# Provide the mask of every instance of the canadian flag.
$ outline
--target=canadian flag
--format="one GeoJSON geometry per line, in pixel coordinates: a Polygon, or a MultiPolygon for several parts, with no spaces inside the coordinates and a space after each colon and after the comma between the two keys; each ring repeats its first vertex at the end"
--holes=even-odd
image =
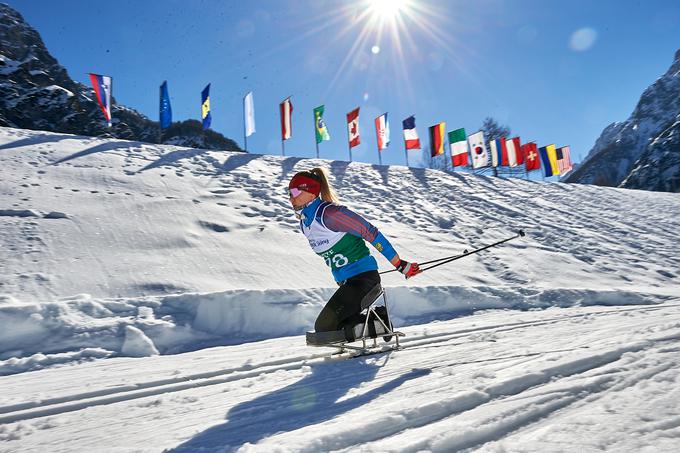
{"type": "Polygon", "coordinates": [[[359,126],[358,122],[359,112],[360,109],[358,107],[352,111],[347,114],[347,122],[349,143],[350,149],[360,144],[359,126]]]}

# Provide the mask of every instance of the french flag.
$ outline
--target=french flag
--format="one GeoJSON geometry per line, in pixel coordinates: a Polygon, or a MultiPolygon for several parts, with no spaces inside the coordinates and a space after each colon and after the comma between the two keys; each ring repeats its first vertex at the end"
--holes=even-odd
{"type": "Polygon", "coordinates": [[[421,149],[421,147],[415,124],[415,116],[411,116],[403,120],[403,132],[405,143],[406,149],[421,149]]]}
{"type": "Polygon", "coordinates": [[[90,73],[90,79],[99,105],[107,121],[108,127],[111,127],[111,101],[112,79],[110,76],[106,76],[90,73]]]}

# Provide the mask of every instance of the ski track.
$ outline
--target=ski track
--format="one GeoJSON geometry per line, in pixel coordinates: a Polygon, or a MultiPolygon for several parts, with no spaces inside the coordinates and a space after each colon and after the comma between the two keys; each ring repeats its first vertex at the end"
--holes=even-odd
{"type": "MultiPolygon", "coordinates": [[[[84,409],[93,406],[109,404],[205,386],[219,384],[275,372],[281,370],[299,369],[317,359],[342,360],[342,356],[330,357],[328,351],[315,354],[311,354],[253,364],[248,364],[234,368],[205,372],[154,381],[144,382],[61,397],[4,406],[0,406],[0,423],[9,423],[84,409]]],[[[421,348],[456,346],[448,342],[454,339],[458,339],[481,332],[505,332],[528,327],[537,327],[562,322],[566,320],[587,317],[593,314],[576,314],[556,317],[538,321],[529,321],[464,329],[448,333],[428,335],[414,335],[400,340],[409,351],[421,348]]],[[[661,310],[680,305],[664,304],[663,306],[627,308],[609,312],[599,312],[599,316],[610,314],[618,314],[629,311],[638,311],[661,310]]],[[[558,352],[570,351],[566,349],[558,352]]],[[[438,366],[432,365],[431,369],[438,366]]],[[[539,352],[532,355],[542,354],[539,352]]]]}
{"type": "MultiPolygon", "coordinates": [[[[403,350],[347,360],[340,357],[327,358],[329,350],[308,354],[299,337],[268,341],[269,347],[292,348],[288,357],[163,379],[157,379],[0,407],[0,438],[12,443],[11,436],[28,440],[36,429],[44,434],[57,432],[39,426],[75,426],[82,417],[106,417],[105,413],[128,413],[115,406],[123,404],[138,412],[169,404],[181,411],[183,402],[197,406],[211,418],[228,408],[211,400],[226,391],[231,407],[226,424],[217,425],[189,439],[174,451],[216,450],[263,451],[455,451],[481,448],[539,423],[547,417],[633,385],[679,366],[677,362],[646,364],[645,354],[678,355],[677,341],[680,337],[680,316],[675,314],[680,303],[649,306],[614,308],[591,307],[575,314],[567,308],[557,316],[544,312],[528,312],[521,315],[534,319],[460,328],[461,320],[431,324],[432,334],[417,334],[423,326],[409,327],[403,350]],[[585,327],[583,340],[576,337],[561,349],[549,344],[523,348],[525,336],[540,338],[545,330],[563,332],[571,327],[585,327]],[[334,403],[317,417],[291,409],[286,400],[305,406],[304,381],[311,378],[315,401],[334,403]],[[629,330],[634,337],[624,344],[595,333],[596,327],[606,331],[609,318],[617,321],[613,330],[629,330]],[[368,404],[378,404],[369,419],[353,418],[351,413],[368,404]],[[424,401],[411,407],[399,395],[416,395],[424,401]],[[263,395],[260,387],[275,378],[278,383],[271,393],[263,395]],[[338,384],[345,373],[353,373],[350,388],[338,384]],[[474,382],[485,379],[485,372],[493,377],[485,384],[474,382]],[[296,435],[311,429],[315,436],[296,435]],[[258,432],[268,426],[274,426],[274,431],[258,432]],[[464,383],[475,383],[466,389],[464,383]]],[[[125,416],[110,423],[131,429],[125,416]]],[[[51,445],[51,451],[69,451],[68,441],[59,448],[51,445]]],[[[45,377],[63,370],[41,370],[45,377]]],[[[79,448],[87,449],[88,442],[84,439],[79,448]]],[[[227,354],[230,348],[219,348],[227,354]]]]}

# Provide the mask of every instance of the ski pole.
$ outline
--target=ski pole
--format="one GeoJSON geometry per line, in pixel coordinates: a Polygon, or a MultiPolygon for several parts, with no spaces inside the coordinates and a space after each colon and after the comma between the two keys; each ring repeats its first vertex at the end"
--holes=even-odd
{"type": "MultiPolygon", "coordinates": [[[[447,257],[436,259],[421,263],[418,264],[421,265],[425,265],[438,262],[441,261],[449,260],[453,258],[459,258],[464,256],[468,254],[468,250],[466,249],[465,249],[462,254],[449,256],[447,257]]],[[[380,272],[380,275],[398,271],[396,270],[398,269],[391,269],[393,270],[389,270],[380,272]]]]}
{"type": "Polygon", "coordinates": [[[523,230],[519,230],[518,234],[514,236],[505,239],[471,251],[469,252],[466,251],[462,254],[444,261],[438,263],[426,268],[422,269],[421,272],[432,269],[441,265],[454,261],[463,257],[477,253],[487,249],[504,243],[517,238],[526,236],[523,230]]]}
{"type": "MultiPolygon", "coordinates": [[[[509,238],[505,239],[481,248],[472,251],[464,250],[462,254],[436,259],[424,262],[418,265],[425,265],[433,263],[439,263],[432,266],[425,268],[420,271],[428,270],[433,268],[467,256],[501,244],[514,239],[525,236],[524,230],[519,230],[518,234],[509,238]]],[[[394,272],[398,269],[393,269],[386,271],[380,272],[380,274],[386,274],[392,272],[394,272]]]]}

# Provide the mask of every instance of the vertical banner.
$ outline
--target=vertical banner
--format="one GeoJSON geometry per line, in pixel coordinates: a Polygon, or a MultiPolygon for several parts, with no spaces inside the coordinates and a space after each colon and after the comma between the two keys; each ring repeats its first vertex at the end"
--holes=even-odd
{"type": "Polygon", "coordinates": [[[202,120],[203,130],[209,129],[211,124],[211,114],[210,97],[209,93],[210,89],[210,82],[203,90],[201,94],[201,116],[202,120]]]}
{"type": "Polygon", "coordinates": [[[515,151],[515,157],[516,165],[522,165],[524,162],[524,155],[521,148],[520,137],[515,137],[511,139],[511,140],[513,144],[513,147],[515,151]]]}
{"type": "Polygon", "coordinates": [[[421,149],[420,143],[416,128],[414,115],[403,120],[403,133],[405,144],[406,149],[421,149]]]}
{"type": "Polygon", "coordinates": [[[523,145],[522,146],[522,153],[524,158],[525,168],[527,172],[540,169],[540,164],[539,155],[536,143],[528,143],[523,145]]]}
{"type": "Polygon", "coordinates": [[[474,169],[485,167],[489,165],[489,159],[485,143],[484,134],[482,130],[476,133],[469,136],[468,140],[470,147],[474,169]]]}
{"type": "Polygon", "coordinates": [[[508,166],[508,154],[505,136],[501,138],[489,141],[489,145],[491,157],[491,167],[508,166]]]}
{"type": "Polygon", "coordinates": [[[382,151],[388,147],[390,143],[390,134],[388,116],[387,112],[380,116],[375,119],[375,125],[378,151],[382,151]]]}
{"type": "Polygon", "coordinates": [[[445,124],[446,123],[442,122],[437,124],[430,127],[429,130],[430,140],[431,156],[434,157],[444,154],[445,130],[445,124]]]}
{"type": "Polygon", "coordinates": [[[111,118],[111,103],[112,79],[110,76],[106,76],[90,73],[90,78],[97,101],[106,119],[108,127],[112,127],[111,118]]]}
{"type": "Polygon", "coordinates": [[[161,129],[166,129],[171,126],[172,120],[172,112],[168,90],[167,81],[164,81],[160,87],[159,115],[159,121],[161,129]]]}
{"type": "Polygon", "coordinates": [[[360,138],[359,129],[359,125],[358,121],[360,108],[358,107],[347,114],[347,118],[348,138],[350,150],[361,143],[360,138]]]}
{"type": "Polygon", "coordinates": [[[570,157],[570,146],[559,147],[556,151],[558,168],[561,175],[564,175],[573,169],[570,157]]]}
{"type": "Polygon", "coordinates": [[[557,163],[557,158],[555,145],[551,144],[544,147],[539,148],[539,152],[541,159],[543,163],[544,173],[546,177],[555,176],[560,174],[557,163]]]}
{"type": "Polygon", "coordinates": [[[466,135],[464,127],[448,133],[452,162],[452,167],[461,166],[469,166],[468,157],[468,149],[466,135]]]}
{"type": "Polygon", "coordinates": [[[290,96],[280,103],[281,131],[281,140],[284,141],[290,139],[292,136],[292,115],[293,107],[290,96]]]}
{"type": "Polygon", "coordinates": [[[314,109],[314,117],[315,131],[316,143],[318,144],[324,141],[330,141],[330,136],[325,122],[323,119],[323,115],[326,107],[322,105],[314,109]]]}
{"type": "Polygon", "coordinates": [[[244,110],[245,132],[246,138],[256,132],[255,125],[254,103],[252,90],[245,95],[244,101],[244,110]]]}

